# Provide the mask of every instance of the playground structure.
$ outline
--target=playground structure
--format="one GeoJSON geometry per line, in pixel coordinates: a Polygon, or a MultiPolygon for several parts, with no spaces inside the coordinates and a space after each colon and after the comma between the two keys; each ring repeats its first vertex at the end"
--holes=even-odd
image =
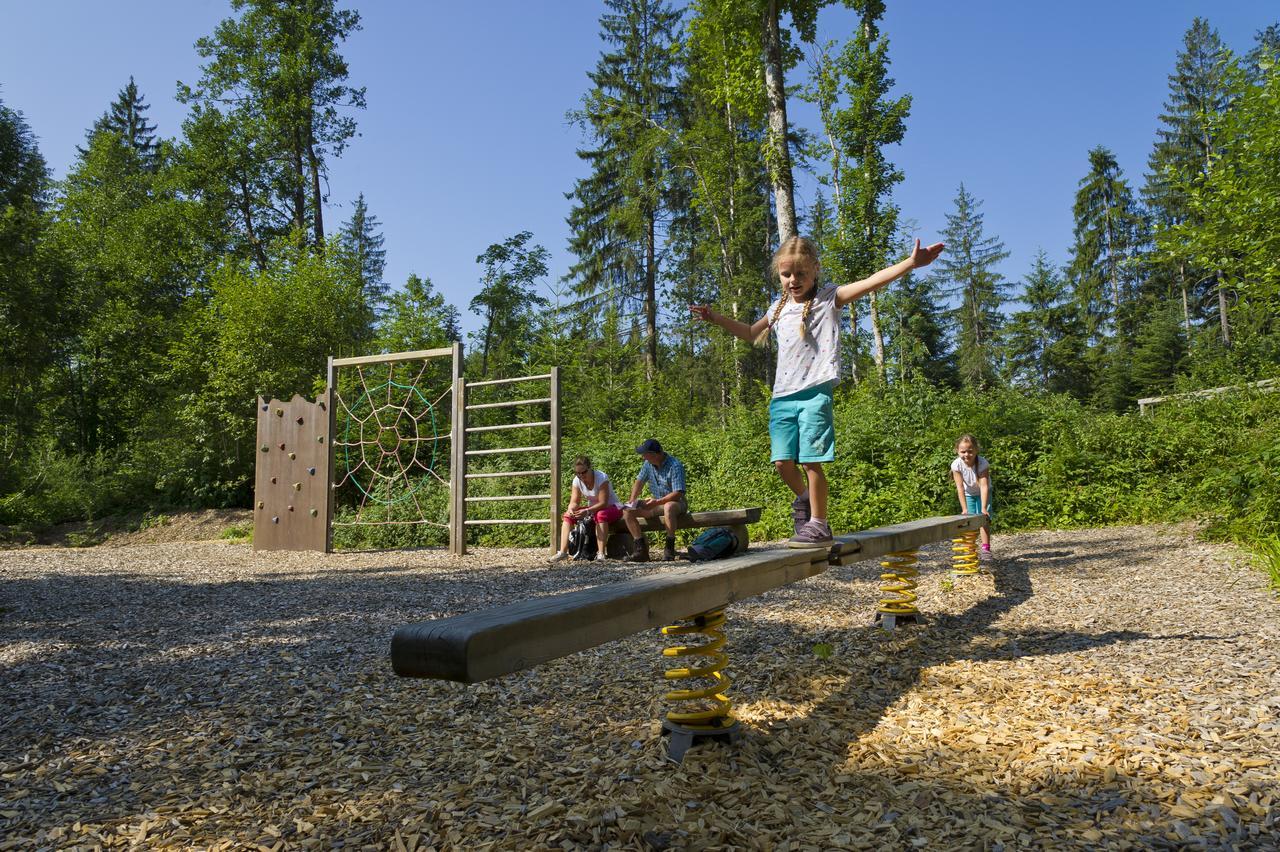
{"type": "Polygon", "coordinates": [[[467,383],[462,374],[462,345],[443,348],[328,360],[326,391],[313,403],[297,395],[288,402],[258,398],[253,549],[333,551],[333,527],[423,525],[446,531],[451,554],[466,554],[467,528],[487,524],[548,525],[550,547],[558,549],[560,488],[560,384],[558,367],[544,374],[467,383]],[[546,382],[546,396],[476,403],[467,400],[472,389],[508,387],[546,382]],[[546,501],[548,509],[541,517],[489,517],[478,511],[479,504],[546,501]],[[532,455],[548,460],[521,470],[471,468],[483,460],[532,455]],[[493,486],[540,476],[550,481],[545,493],[493,493],[493,486]],[[546,429],[547,441],[524,446],[503,445],[507,431],[546,429]],[[545,410],[546,416],[470,425],[471,418],[492,420],[495,412],[545,410]],[[339,522],[335,517],[335,494],[345,488],[354,511],[339,522]],[[485,494],[468,494],[468,483],[487,479],[485,494]],[[484,448],[468,446],[483,440],[484,448]]]}
{"type": "Polygon", "coordinates": [[[664,677],[683,686],[667,693],[666,699],[684,706],[667,714],[662,729],[670,736],[668,756],[678,762],[693,743],[707,739],[737,740],[741,729],[732,714],[723,628],[726,608],[732,603],[825,572],[830,566],[881,558],[883,599],[876,615],[886,631],[921,618],[915,606],[916,562],[920,546],[952,538],[959,574],[968,573],[969,538],[986,520],[985,515],[954,515],[888,526],[836,537],[832,548],[762,550],[694,567],[673,568],[618,583],[522,601],[487,610],[405,626],[396,630],[391,643],[392,664],[397,675],[475,683],[526,669],[642,631],[661,628],[664,635],[679,638],[702,635],[707,641],[696,645],[678,645],[664,649],[664,657],[705,661],[668,670],[664,677]],[[682,688],[687,681],[701,681],[701,687],[682,688]]]}

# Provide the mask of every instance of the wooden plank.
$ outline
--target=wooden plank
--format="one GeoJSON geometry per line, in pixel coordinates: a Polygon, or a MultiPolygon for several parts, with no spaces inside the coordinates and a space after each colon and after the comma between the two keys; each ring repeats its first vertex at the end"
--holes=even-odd
{"type": "Polygon", "coordinates": [[[545,519],[469,519],[465,521],[465,525],[469,526],[491,524],[539,525],[547,523],[545,519]]]}
{"type": "Polygon", "coordinates": [[[538,452],[551,450],[553,446],[549,445],[501,448],[482,450],[471,450],[465,451],[466,457],[488,455],[495,455],[524,452],[538,452]]]}
{"type": "Polygon", "coordinates": [[[495,386],[523,382],[539,380],[544,380],[552,378],[552,373],[536,375],[494,380],[489,380],[469,383],[469,387],[495,386]]]}
{"type": "Polygon", "coordinates": [[[515,429],[551,426],[552,421],[538,421],[536,422],[530,422],[477,427],[471,427],[466,430],[468,434],[495,431],[515,429]]]}
{"type": "Polygon", "coordinates": [[[495,472],[467,474],[464,477],[469,480],[473,479],[494,478],[524,476],[539,475],[547,475],[553,472],[549,469],[543,469],[541,470],[507,471],[495,472]]]}
{"type": "Polygon", "coordinates": [[[467,410],[473,410],[499,408],[510,407],[533,404],[547,403],[551,401],[550,397],[545,398],[528,399],[494,403],[475,404],[467,406],[467,410]]]}
{"type": "Polygon", "coordinates": [[[519,500],[548,500],[552,496],[549,494],[531,494],[527,495],[514,495],[471,497],[466,497],[466,502],[489,502],[519,500]]]}
{"type": "MultiPolygon", "coordinates": [[[[717,526],[733,526],[759,522],[762,510],[761,506],[750,508],[723,510],[682,514],[676,518],[676,529],[684,529],[717,526]]],[[[642,531],[660,530],[664,528],[660,518],[636,518],[642,531]]],[[[621,519],[610,525],[610,533],[626,531],[626,525],[621,519]]]]}
{"type": "Polygon", "coordinates": [[[955,515],[931,518],[881,527],[835,537],[835,544],[829,553],[834,564],[847,564],[858,561],[877,558],[893,552],[910,549],[953,537],[962,532],[978,530],[985,519],[985,515],[955,515]]]}
{"type": "Polygon", "coordinates": [[[392,638],[391,653],[394,670],[399,676],[447,679],[470,684],[514,672],[683,618],[819,574],[828,568],[825,549],[775,549],[689,567],[676,568],[617,583],[524,601],[488,610],[400,627],[392,638]]]}
{"type": "Polygon", "coordinates": [[[381,363],[389,363],[430,358],[455,354],[455,347],[451,347],[367,356],[362,356],[333,359],[333,367],[365,365],[381,363]]]}

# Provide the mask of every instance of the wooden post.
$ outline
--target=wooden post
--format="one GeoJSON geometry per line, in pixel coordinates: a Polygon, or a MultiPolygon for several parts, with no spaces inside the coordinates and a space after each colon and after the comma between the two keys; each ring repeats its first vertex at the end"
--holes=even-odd
{"type": "Polygon", "coordinates": [[[326,467],[325,486],[328,492],[325,502],[325,553],[333,551],[333,523],[335,511],[335,491],[336,485],[334,479],[335,460],[334,443],[336,428],[336,369],[333,356],[327,358],[327,387],[325,405],[327,409],[328,427],[325,438],[326,450],[324,454],[326,467]]]}
{"type": "Polygon", "coordinates": [[[560,391],[559,366],[551,367],[550,388],[550,469],[551,473],[550,494],[550,545],[553,553],[558,552],[560,548],[560,533],[559,512],[561,496],[560,457],[561,456],[560,391]]]}
{"type": "Polygon", "coordinates": [[[466,381],[461,375],[454,377],[453,392],[453,432],[451,472],[451,508],[450,553],[454,555],[466,555],[466,496],[467,492],[466,433],[466,381]]]}

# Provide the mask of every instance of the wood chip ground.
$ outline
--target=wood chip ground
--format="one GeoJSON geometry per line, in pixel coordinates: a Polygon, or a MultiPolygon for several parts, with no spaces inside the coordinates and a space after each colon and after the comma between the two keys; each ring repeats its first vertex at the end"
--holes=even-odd
{"type": "Polygon", "coordinates": [[[842,568],[730,608],[731,693],[747,734],[737,746],[698,745],[679,767],[667,761],[656,721],[664,711],[660,636],[646,633],[480,686],[401,680],[391,673],[387,646],[396,626],[629,577],[660,566],[572,563],[548,566],[541,551],[479,550],[459,560],[437,551],[255,555],[245,543],[201,542],[0,552],[0,849],[137,848],[212,849],[763,849],[1280,849],[1280,616],[1263,577],[1231,548],[1197,542],[1184,527],[1139,527],[997,536],[991,574],[949,581],[945,545],[923,550],[920,605],[929,622],[887,634],[872,625],[878,569],[867,563],[842,568]]]}

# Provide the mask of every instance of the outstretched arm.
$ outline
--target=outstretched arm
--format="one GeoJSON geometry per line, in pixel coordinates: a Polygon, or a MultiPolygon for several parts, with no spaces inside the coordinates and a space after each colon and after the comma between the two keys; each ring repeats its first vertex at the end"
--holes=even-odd
{"type": "Polygon", "coordinates": [[[916,239],[914,249],[909,257],[860,281],[843,285],[837,288],[836,298],[838,306],[845,306],[860,297],[883,287],[915,268],[927,266],[945,249],[944,243],[937,243],[927,247],[922,247],[919,239],[916,239]]]}
{"type": "Polygon", "coordinates": [[[709,306],[701,305],[690,305],[691,313],[700,319],[719,326],[735,336],[750,343],[755,341],[768,327],[767,317],[763,317],[750,326],[738,320],[725,316],[714,311],[709,306]]]}

